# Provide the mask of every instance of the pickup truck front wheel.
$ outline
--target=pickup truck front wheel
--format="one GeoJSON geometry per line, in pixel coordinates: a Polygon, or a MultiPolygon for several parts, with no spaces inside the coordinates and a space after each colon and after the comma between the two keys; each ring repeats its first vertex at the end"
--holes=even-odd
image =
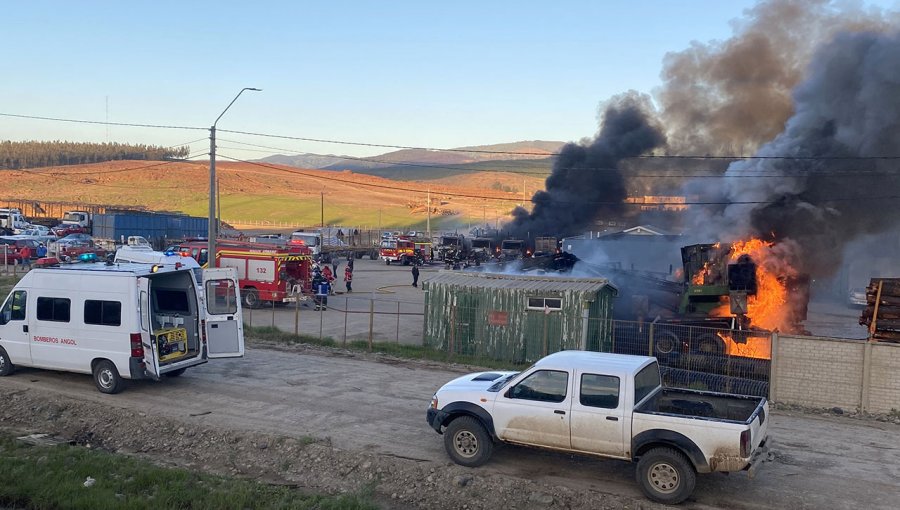
{"type": "Polygon", "coordinates": [[[485,428],[478,420],[470,416],[462,416],[452,420],[444,432],[444,443],[447,453],[455,463],[469,467],[477,467],[486,463],[492,454],[493,444],[492,440],[485,428]]]}
{"type": "Polygon", "coordinates": [[[696,479],[696,474],[693,467],[689,461],[682,453],[670,448],[655,448],[641,456],[637,466],[637,479],[642,491],[649,499],[666,504],[679,504],[688,498],[694,490],[696,479]]]}

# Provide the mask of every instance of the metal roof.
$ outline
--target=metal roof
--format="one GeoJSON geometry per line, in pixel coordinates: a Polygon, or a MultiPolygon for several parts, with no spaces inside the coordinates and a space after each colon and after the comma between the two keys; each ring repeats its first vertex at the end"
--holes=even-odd
{"type": "Polygon", "coordinates": [[[616,292],[616,288],[610,284],[608,280],[603,278],[581,278],[523,275],[513,275],[496,273],[476,272],[440,271],[437,275],[427,279],[425,283],[432,285],[439,285],[469,287],[474,287],[482,289],[518,289],[532,291],[572,291],[595,292],[607,287],[616,292]]]}

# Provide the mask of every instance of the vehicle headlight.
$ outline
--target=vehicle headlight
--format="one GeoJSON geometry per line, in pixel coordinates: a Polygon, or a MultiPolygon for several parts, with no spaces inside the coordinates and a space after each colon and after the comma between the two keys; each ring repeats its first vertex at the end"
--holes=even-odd
{"type": "Polygon", "coordinates": [[[438,409],[438,398],[436,394],[434,394],[431,400],[431,408],[434,409],[438,409]]]}

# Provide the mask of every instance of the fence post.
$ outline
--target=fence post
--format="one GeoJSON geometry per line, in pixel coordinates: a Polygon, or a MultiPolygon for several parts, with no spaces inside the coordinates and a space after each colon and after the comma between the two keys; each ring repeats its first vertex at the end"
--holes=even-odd
{"type": "Polygon", "coordinates": [[[347,326],[349,311],[349,298],[345,298],[344,321],[343,342],[343,346],[346,347],[347,341],[347,326]]]}
{"type": "MultiPolygon", "coordinates": [[[[319,340],[322,341],[323,337],[323,330],[324,314],[325,306],[320,307],[320,329],[319,340]]],[[[327,297],[326,297],[322,299],[327,299],[327,297]]]]}
{"type": "Polygon", "coordinates": [[[373,350],[373,339],[374,317],[374,299],[370,297],[369,325],[368,348],[370,352],[373,350]]]}
{"type": "Polygon", "coordinates": [[[543,336],[542,345],[543,355],[545,358],[548,354],[548,319],[549,313],[544,313],[543,328],[543,336]]]}
{"type": "Polygon", "coordinates": [[[452,357],[454,352],[455,331],[456,327],[456,304],[451,305],[450,322],[450,335],[448,345],[448,356],[452,357]]]}
{"type": "Polygon", "coordinates": [[[648,334],[649,339],[648,344],[648,356],[653,356],[654,350],[654,340],[655,324],[655,320],[649,325],[648,334]]]}
{"type": "Polygon", "coordinates": [[[253,309],[252,307],[248,307],[249,312],[248,317],[248,323],[250,326],[251,327],[253,326],[252,321],[252,317],[253,309]]]}
{"type": "Polygon", "coordinates": [[[295,336],[299,336],[299,312],[300,296],[298,293],[295,297],[295,325],[294,332],[295,336]]]}
{"type": "Polygon", "coordinates": [[[275,328],[275,300],[271,301],[272,309],[272,318],[271,325],[274,330],[275,328]]]}
{"type": "Polygon", "coordinates": [[[400,303],[398,300],[397,305],[397,320],[396,341],[398,345],[399,343],[399,339],[400,319],[400,303]]]}

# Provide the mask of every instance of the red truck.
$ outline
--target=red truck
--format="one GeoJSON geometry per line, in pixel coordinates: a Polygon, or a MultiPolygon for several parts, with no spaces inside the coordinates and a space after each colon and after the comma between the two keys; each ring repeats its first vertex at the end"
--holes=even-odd
{"type": "MultiPolygon", "coordinates": [[[[270,244],[219,240],[217,246],[215,267],[234,267],[238,277],[242,302],[245,307],[258,308],[265,304],[293,302],[299,300],[305,300],[311,293],[312,257],[309,249],[303,246],[287,246],[281,247],[270,244]]],[[[184,255],[193,257],[202,264],[205,260],[207,243],[195,241],[183,243],[174,248],[184,255]]]]}

